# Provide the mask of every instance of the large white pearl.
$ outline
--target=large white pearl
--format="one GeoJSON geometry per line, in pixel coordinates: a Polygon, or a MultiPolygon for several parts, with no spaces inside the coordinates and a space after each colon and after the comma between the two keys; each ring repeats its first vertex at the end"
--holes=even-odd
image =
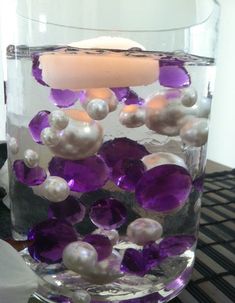
{"type": "Polygon", "coordinates": [[[182,97],[181,101],[184,106],[188,107],[192,107],[197,101],[197,94],[196,90],[190,87],[191,88],[185,88],[182,92],[182,97]]]}
{"type": "Polygon", "coordinates": [[[97,88],[95,89],[90,89],[86,90],[86,98],[83,102],[82,104],[84,108],[86,108],[89,102],[94,99],[99,99],[103,100],[107,103],[109,110],[109,112],[111,112],[115,111],[118,105],[118,101],[113,91],[107,88],[97,88]]]}
{"type": "Polygon", "coordinates": [[[8,141],[8,148],[12,154],[17,154],[19,151],[19,146],[17,141],[15,137],[10,137],[8,141]]]}
{"type": "Polygon", "coordinates": [[[66,110],[65,112],[70,118],[69,124],[65,129],[60,132],[60,138],[59,143],[55,146],[51,146],[50,148],[53,153],[58,156],[67,159],[75,160],[82,159],[89,157],[95,154],[99,149],[103,141],[103,132],[102,128],[98,123],[98,122],[91,119],[86,112],[78,110],[66,110]]]}
{"type": "Polygon", "coordinates": [[[144,125],[145,121],[145,108],[137,105],[125,105],[119,115],[119,120],[122,125],[124,125],[129,128],[135,128],[144,125]]]}
{"type": "Polygon", "coordinates": [[[111,230],[97,229],[92,233],[95,234],[104,235],[108,237],[110,241],[113,246],[118,243],[119,239],[119,235],[118,231],[114,229],[111,230]]]}
{"type": "Polygon", "coordinates": [[[92,272],[97,263],[98,257],[97,253],[94,247],[90,244],[86,242],[78,241],[76,242],[71,243],[64,249],[63,254],[63,262],[65,266],[66,267],[71,270],[78,273],[83,274],[83,273],[92,272]]]}
{"type": "Polygon", "coordinates": [[[30,149],[27,149],[24,153],[24,161],[25,165],[29,167],[29,168],[33,168],[37,166],[38,166],[39,161],[39,157],[38,153],[30,149]]]}
{"type": "Polygon", "coordinates": [[[69,187],[67,183],[63,178],[55,176],[49,176],[42,185],[42,193],[45,198],[52,202],[60,202],[65,200],[69,195],[70,191],[69,187]]]}
{"type": "Polygon", "coordinates": [[[154,153],[146,156],[142,158],[142,161],[145,165],[147,169],[148,170],[157,166],[167,164],[173,164],[187,168],[185,161],[180,157],[174,154],[165,152],[157,152],[159,153],[154,153]]]}
{"type": "Polygon", "coordinates": [[[122,256],[115,250],[114,249],[112,253],[109,257],[102,261],[97,263],[91,270],[91,268],[86,271],[87,272],[81,273],[83,278],[91,283],[98,284],[105,284],[110,283],[114,281],[122,276],[122,274],[120,271],[120,267],[122,259],[122,256]]]}
{"type": "Polygon", "coordinates": [[[90,303],[91,301],[91,297],[88,292],[85,292],[87,291],[81,289],[81,290],[76,291],[73,293],[72,300],[73,303],[90,303]]]}
{"type": "Polygon", "coordinates": [[[180,132],[180,136],[183,142],[188,145],[192,146],[197,147],[203,146],[207,142],[208,138],[208,120],[204,118],[194,118],[194,117],[186,123],[181,129],[180,132]]]}
{"type": "Polygon", "coordinates": [[[149,242],[158,240],[161,236],[163,231],[162,226],[161,224],[156,221],[153,220],[148,218],[138,218],[129,225],[127,229],[127,235],[130,241],[137,244],[138,245],[144,245],[149,242]]]}
{"type": "Polygon", "coordinates": [[[145,123],[148,128],[162,135],[171,136],[175,136],[179,135],[180,130],[179,121],[185,116],[190,114],[193,110],[182,105],[180,101],[168,99],[162,94],[157,94],[149,99],[146,103],[146,116],[145,123]]]}
{"type": "Polygon", "coordinates": [[[90,101],[89,101],[86,107],[86,110],[88,114],[92,119],[97,120],[101,120],[105,118],[108,115],[109,111],[109,107],[106,101],[101,99],[94,99],[90,101]]]}
{"type": "Polygon", "coordinates": [[[53,147],[57,145],[58,144],[60,140],[60,136],[58,132],[55,129],[48,127],[44,129],[43,129],[40,136],[43,143],[44,144],[49,147],[53,147]]]}
{"type": "Polygon", "coordinates": [[[52,112],[51,113],[49,116],[49,122],[52,127],[58,130],[62,130],[62,129],[66,128],[69,122],[69,119],[67,115],[61,110],[56,110],[52,112]]]}

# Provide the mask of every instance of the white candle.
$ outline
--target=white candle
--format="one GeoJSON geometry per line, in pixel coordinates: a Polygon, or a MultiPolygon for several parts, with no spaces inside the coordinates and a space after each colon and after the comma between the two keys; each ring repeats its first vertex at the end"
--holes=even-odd
{"type": "MultiPolygon", "coordinates": [[[[159,61],[149,57],[124,56],[123,54],[119,53],[110,52],[106,54],[87,54],[83,52],[79,52],[76,54],[71,54],[62,52],[58,52],[53,54],[47,53],[40,56],[40,67],[42,70],[42,76],[44,81],[51,87],[58,89],[67,89],[76,90],[90,88],[117,87],[136,86],[148,85],[153,83],[158,80],[159,74],[159,61]]],[[[104,48],[117,49],[117,48],[125,50],[135,47],[144,48],[132,40],[121,38],[101,37],[99,38],[82,41],[72,45],[93,48],[104,48]]]]}

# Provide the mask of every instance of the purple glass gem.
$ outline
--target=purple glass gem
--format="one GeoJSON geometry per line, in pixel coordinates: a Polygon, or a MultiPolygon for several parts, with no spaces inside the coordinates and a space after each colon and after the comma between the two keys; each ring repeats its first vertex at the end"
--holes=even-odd
{"type": "Polygon", "coordinates": [[[166,256],[164,256],[161,252],[158,244],[154,242],[147,243],[144,247],[142,252],[148,269],[151,269],[159,264],[164,260],[166,256]]]}
{"type": "Polygon", "coordinates": [[[102,158],[98,156],[93,156],[88,158],[80,160],[68,160],[57,157],[52,158],[50,162],[48,167],[49,171],[52,176],[58,176],[64,178],[68,183],[71,190],[77,192],[87,192],[94,191],[98,189],[102,188],[108,179],[109,173],[109,169],[102,158]]]}
{"type": "Polygon", "coordinates": [[[109,199],[105,199],[97,201],[91,208],[89,215],[92,222],[97,226],[101,228],[108,229],[115,229],[120,227],[126,220],[127,215],[127,211],[123,204],[119,201],[113,198],[107,198],[109,199]]]}
{"type": "Polygon", "coordinates": [[[53,296],[49,296],[49,300],[53,301],[51,302],[60,303],[73,303],[69,298],[61,295],[51,295],[53,296]]]}
{"type": "Polygon", "coordinates": [[[126,99],[125,97],[125,101],[124,101],[126,105],[137,104],[142,105],[144,102],[144,100],[140,97],[135,92],[131,90],[128,95],[126,99]]]}
{"type": "Polygon", "coordinates": [[[81,98],[79,97],[83,97],[84,93],[83,91],[77,92],[72,91],[67,89],[65,90],[55,89],[51,89],[49,97],[50,101],[54,104],[60,108],[66,108],[74,105],[76,101],[77,101],[81,98]]]}
{"type": "Polygon", "coordinates": [[[130,88],[128,87],[124,87],[120,88],[111,88],[111,89],[114,93],[116,96],[116,97],[120,102],[125,101],[128,96],[130,92],[130,88]]]}
{"type": "Polygon", "coordinates": [[[188,249],[192,247],[196,240],[197,239],[193,236],[189,235],[175,235],[177,236],[172,236],[165,238],[161,241],[159,245],[160,253],[163,256],[169,257],[179,255],[183,253],[188,249]]]}
{"type": "Polygon", "coordinates": [[[123,137],[121,138],[117,138],[113,140],[108,141],[103,144],[99,152],[99,153],[105,161],[106,163],[109,167],[113,167],[117,162],[123,159],[141,159],[145,156],[149,154],[149,153],[144,146],[130,139],[123,137]]]}
{"type": "Polygon", "coordinates": [[[88,234],[90,235],[86,235],[83,239],[84,242],[88,242],[90,244],[96,249],[98,256],[98,261],[101,261],[109,257],[112,252],[112,246],[111,242],[108,237],[104,236],[105,235],[93,234],[88,234]]]}
{"type": "Polygon", "coordinates": [[[34,240],[33,244],[28,248],[30,254],[33,259],[50,264],[57,263],[62,260],[62,254],[64,249],[68,244],[72,242],[77,241],[77,236],[76,232],[73,228],[68,222],[53,218],[44,221],[34,226],[31,230],[28,235],[28,240],[34,240]]]}
{"type": "Polygon", "coordinates": [[[39,111],[33,118],[30,122],[28,126],[29,128],[29,130],[33,139],[36,143],[42,144],[41,138],[40,137],[42,130],[50,126],[49,122],[49,118],[50,112],[48,111],[39,111]]]}
{"type": "Polygon", "coordinates": [[[70,195],[67,199],[59,203],[51,203],[48,210],[48,218],[55,218],[68,221],[72,225],[76,224],[80,222],[84,219],[86,210],[84,205],[81,204],[77,199],[70,195]]]}
{"type": "Polygon", "coordinates": [[[128,191],[134,191],[137,183],[142,176],[145,171],[145,167],[142,161],[137,159],[138,160],[128,159],[122,159],[113,167],[111,175],[111,178],[116,185],[121,188],[128,191]]]}
{"type": "Polygon", "coordinates": [[[40,64],[39,57],[38,55],[33,55],[33,56],[32,60],[33,58],[32,70],[32,74],[36,81],[42,85],[45,86],[49,86],[43,81],[42,76],[42,71],[39,67],[40,64]]]}
{"type": "Polygon", "coordinates": [[[163,87],[177,88],[181,88],[190,86],[191,82],[191,79],[189,74],[185,68],[184,66],[184,62],[180,60],[172,58],[162,58],[160,61],[160,72],[159,79],[160,85],[165,86],[163,87]]]}
{"type": "Polygon", "coordinates": [[[38,166],[33,168],[30,168],[26,166],[23,160],[15,160],[13,164],[13,169],[17,180],[22,183],[29,186],[36,186],[42,184],[45,180],[47,176],[46,171],[42,168],[38,166]]]}
{"type": "Polygon", "coordinates": [[[171,164],[167,164],[165,165],[157,166],[145,172],[141,179],[139,181],[136,186],[136,197],[137,201],[143,209],[148,209],[153,210],[159,212],[168,212],[173,210],[183,205],[186,201],[191,191],[192,185],[192,180],[190,175],[186,169],[180,166],[171,164]]]}
{"type": "Polygon", "coordinates": [[[127,248],[124,254],[124,256],[121,265],[121,269],[122,271],[138,275],[139,276],[143,276],[147,273],[148,269],[143,255],[142,252],[131,248],[127,248]]]}

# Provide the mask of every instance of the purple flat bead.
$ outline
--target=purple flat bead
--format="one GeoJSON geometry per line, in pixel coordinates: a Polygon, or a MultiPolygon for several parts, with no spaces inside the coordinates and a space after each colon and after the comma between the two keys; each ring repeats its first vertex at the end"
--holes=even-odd
{"type": "Polygon", "coordinates": [[[49,118],[50,112],[45,110],[43,111],[39,111],[33,118],[30,122],[28,126],[29,130],[34,141],[39,144],[42,144],[41,137],[40,137],[42,130],[50,126],[49,122],[49,118]]]}
{"type": "Polygon", "coordinates": [[[80,98],[81,97],[83,97],[84,93],[83,91],[79,92],[75,92],[67,89],[65,90],[55,89],[51,89],[49,97],[49,100],[54,104],[60,108],[66,108],[74,105],[80,98]]]}
{"type": "Polygon", "coordinates": [[[127,105],[137,104],[138,105],[142,105],[144,102],[144,100],[140,97],[135,92],[131,90],[128,95],[125,99],[124,103],[127,105]]]}
{"type": "Polygon", "coordinates": [[[64,248],[71,242],[77,241],[77,235],[75,231],[72,226],[68,222],[52,218],[42,222],[38,224],[32,228],[28,235],[28,240],[34,241],[32,245],[28,248],[30,254],[33,259],[50,264],[58,263],[62,260],[62,256],[64,248]]]}
{"type": "Polygon", "coordinates": [[[139,181],[136,186],[136,198],[138,203],[142,208],[152,210],[159,212],[167,212],[172,211],[181,206],[185,204],[188,198],[191,191],[192,185],[192,180],[190,175],[186,169],[180,166],[171,164],[167,164],[165,165],[157,166],[145,172],[141,179],[139,181]]]}
{"type": "Polygon", "coordinates": [[[184,66],[184,62],[180,60],[172,58],[162,58],[160,61],[160,72],[159,79],[160,85],[165,86],[163,87],[178,88],[182,88],[190,86],[191,82],[191,79],[189,74],[184,66]]]}
{"type": "Polygon", "coordinates": [[[67,160],[62,158],[56,157],[52,158],[50,162],[48,167],[49,171],[52,176],[58,176],[63,178],[67,181],[69,186],[72,191],[79,192],[87,192],[94,191],[98,189],[102,188],[107,181],[109,176],[109,169],[102,158],[98,156],[93,156],[88,158],[80,160],[67,160]]]}
{"type": "Polygon", "coordinates": [[[166,256],[162,255],[158,244],[154,242],[152,242],[147,244],[146,244],[143,249],[143,252],[142,252],[146,262],[148,269],[152,269],[154,267],[158,265],[164,260],[166,256]]]}
{"type": "Polygon", "coordinates": [[[84,242],[88,242],[90,244],[96,249],[98,256],[98,261],[101,261],[109,257],[112,252],[112,246],[111,242],[108,237],[104,236],[105,235],[93,234],[88,234],[90,235],[86,235],[83,239],[84,242]]]}
{"type": "Polygon", "coordinates": [[[13,170],[15,174],[17,180],[22,183],[28,186],[37,186],[41,184],[46,180],[47,176],[46,171],[42,168],[38,166],[33,168],[30,168],[25,165],[24,161],[20,160],[16,160],[13,164],[13,170]]]}
{"type": "Polygon", "coordinates": [[[160,253],[163,256],[169,257],[179,255],[183,253],[188,249],[190,249],[193,245],[195,243],[196,239],[194,236],[186,235],[175,235],[177,236],[172,236],[165,238],[161,241],[159,245],[160,253]]]}
{"type": "Polygon", "coordinates": [[[124,205],[119,201],[113,198],[108,198],[106,199],[100,200],[95,203],[91,208],[89,215],[92,222],[97,226],[101,228],[108,229],[114,229],[118,228],[126,221],[127,215],[127,211],[124,205]]]}
{"type": "Polygon", "coordinates": [[[121,88],[111,88],[111,89],[114,93],[115,94],[117,99],[119,99],[117,100],[121,102],[125,101],[128,96],[130,92],[130,88],[128,87],[125,87],[121,88]]]}
{"type": "Polygon", "coordinates": [[[42,76],[42,71],[39,67],[40,63],[39,59],[39,55],[33,55],[32,61],[33,59],[32,70],[32,74],[36,81],[40,84],[44,86],[49,86],[43,81],[42,76]]]}
{"type": "Polygon", "coordinates": [[[144,146],[140,144],[133,140],[123,137],[121,138],[117,138],[113,140],[108,141],[104,143],[99,151],[100,156],[104,159],[106,163],[109,167],[113,167],[114,165],[118,163],[118,161],[125,159],[132,159],[134,160],[141,159],[145,156],[149,154],[149,153],[144,146]]]}
{"type": "Polygon", "coordinates": [[[126,159],[122,159],[112,168],[111,177],[112,181],[119,187],[125,190],[130,191],[134,191],[136,185],[139,180],[143,175],[145,171],[145,167],[142,161],[140,160],[126,159]]]}
{"type": "Polygon", "coordinates": [[[60,303],[73,303],[69,298],[61,295],[52,295],[54,296],[49,296],[49,300],[53,301],[51,302],[60,303]]]}
{"type": "Polygon", "coordinates": [[[56,218],[61,220],[65,220],[71,224],[73,225],[78,223],[82,221],[84,219],[86,211],[85,206],[78,201],[77,199],[72,196],[69,196],[66,200],[58,203],[51,203],[48,210],[48,218],[56,218]]]}
{"type": "Polygon", "coordinates": [[[128,273],[134,274],[139,276],[143,276],[147,273],[148,269],[145,259],[143,256],[142,252],[131,248],[127,248],[124,254],[124,256],[121,265],[121,270],[128,273]]]}

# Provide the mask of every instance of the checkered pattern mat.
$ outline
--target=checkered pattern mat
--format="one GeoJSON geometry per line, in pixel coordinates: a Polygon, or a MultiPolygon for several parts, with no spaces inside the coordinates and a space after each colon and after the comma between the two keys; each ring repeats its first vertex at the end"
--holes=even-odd
{"type": "MultiPolygon", "coordinates": [[[[205,179],[204,190],[204,195],[202,201],[201,223],[200,227],[199,238],[196,261],[192,278],[185,290],[176,298],[171,301],[173,303],[231,303],[235,302],[235,226],[235,170],[227,172],[217,173],[207,175],[205,179]]],[[[6,238],[10,237],[10,214],[8,209],[0,202],[0,238],[6,238]]],[[[0,199],[4,194],[4,190],[0,188],[0,199]]]]}

